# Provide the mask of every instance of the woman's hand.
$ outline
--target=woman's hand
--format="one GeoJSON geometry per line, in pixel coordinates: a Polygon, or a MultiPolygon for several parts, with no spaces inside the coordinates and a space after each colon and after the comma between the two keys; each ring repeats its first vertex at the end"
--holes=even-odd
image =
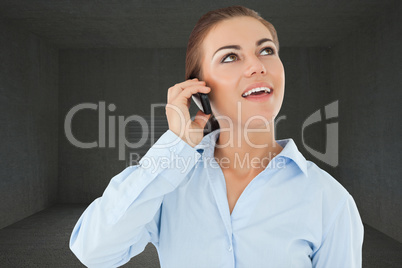
{"type": "Polygon", "coordinates": [[[189,110],[192,95],[198,93],[209,93],[211,89],[205,85],[206,83],[195,78],[191,80],[186,80],[185,82],[179,83],[169,88],[168,93],[168,102],[166,106],[166,113],[169,129],[186,142],[193,147],[200,143],[203,137],[203,130],[210,116],[205,114],[200,110],[197,113],[194,120],[191,120],[189,110]]]}

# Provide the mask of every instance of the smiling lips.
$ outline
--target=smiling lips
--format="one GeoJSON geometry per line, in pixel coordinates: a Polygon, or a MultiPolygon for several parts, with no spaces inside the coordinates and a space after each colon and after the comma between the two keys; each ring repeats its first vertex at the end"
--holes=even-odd
{"type": "Polygon", "coordinates": [[[265,92],[266,93],[271,93],[271,89],[266,87],[256,87],[258,88],[254,88],[242,94],[242,97],[247,97],[253,94],[254,95],[260,95],[260,94],[265,92]]]}
{"type": "Polygon", "coordinates": [[[251,85],[243,92],[241,96],[244,98],[251,100],[259,101],[263,101],[267,99],[272,93],[273,91],[272,87],[269,84],[262,82],[258,83],[256,83],[251,85]]]}

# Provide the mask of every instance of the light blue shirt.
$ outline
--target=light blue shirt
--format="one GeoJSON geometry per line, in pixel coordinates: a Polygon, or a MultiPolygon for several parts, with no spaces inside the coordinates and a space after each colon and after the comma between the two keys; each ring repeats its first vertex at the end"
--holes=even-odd
{"type": "Polygon", "coordinates": [[[101,197],[95,200],[85,211],[78,221],[71,235],[70,248],[82,263],[90,267],[116,267],[122,265],[141,252],[149,242],[154,244],[158,252],[161,267],[220,267],[253,267],[327,267],[348,268],[361,267],[362,257],[363,226],[353,198],[333,177],[302,156],[292,139],[277,141],[284,149],[271,161],[267,167],[250,182],[241,195],[231,214],[228,204],[225,179],[221,168],[214,159],[214,147],[219,134],[217,130],[204,137],[201,143],[193,148],[168,129],[140,161],[138,165],[128,167],[114,177],[101,197]]]}

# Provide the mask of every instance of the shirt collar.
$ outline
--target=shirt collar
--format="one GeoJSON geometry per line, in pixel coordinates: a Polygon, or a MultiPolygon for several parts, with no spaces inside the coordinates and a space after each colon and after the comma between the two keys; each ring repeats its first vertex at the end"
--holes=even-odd
{"type": "Polygon", "coordinates": [[[284,139],[282,140],[277,140],[278,144],[283,147],[283,149],[278,155],[292,160],[301,170],[304,174],[305,176],[309,175],[307,173],[307,162],[303,155],[301,154],[296,145],[293,139],[284,139]]]}
{"type": "Polygon", "coordinates": [[[219,138],[220,129],[217,129],[215,130],[203,137],[202,141],[197,145],[196,144],[195,148],[198,152],[202,154],[206,157],[210,158],[214,157],[214,151],[217,139],[219,138]]]}
{"type": "MultiPolygon", "coordinates": [[[[296,164],[304,174],[307,177],[307,162],[303,155],[299,151],[293,139],[284,139],[282,140],[277,140],[278,144],[284,149],[275,157],[284,157],[289,159],[296,163],[296,164]]],[[[202,141],[197,145],[195,147],[196,150],[203,155],[208,158],[214,158],[214,151],[217,139],[219,138],[220,129],[217,129],[203,137],[202,141]]]]}

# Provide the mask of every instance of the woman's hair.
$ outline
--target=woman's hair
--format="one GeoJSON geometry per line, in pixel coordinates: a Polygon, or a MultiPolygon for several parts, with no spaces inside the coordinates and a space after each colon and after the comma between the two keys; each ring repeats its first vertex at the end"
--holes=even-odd
{"type": "MultiPolygon", "coordinates": [[[[273,38],[273,41],[279,54],[279,43],[276,30],[272,24],[264,19],[255,11],[242,6],[231,6],[229,7],[223,8],[211,11],[205,14],[200,18],[191,32],[187,46],[185,72],[185,80],[196,77],[202,80],[202,74],[201,65],[203,54],[202,47],[202,43],[209,31],[220,22],[231,18],[245,16],[255,18],[268,28],[273,38]]],[[[219,128],[218,122],[212,114],[204,129],[204,136],[214,130],[219,128]]]]}

